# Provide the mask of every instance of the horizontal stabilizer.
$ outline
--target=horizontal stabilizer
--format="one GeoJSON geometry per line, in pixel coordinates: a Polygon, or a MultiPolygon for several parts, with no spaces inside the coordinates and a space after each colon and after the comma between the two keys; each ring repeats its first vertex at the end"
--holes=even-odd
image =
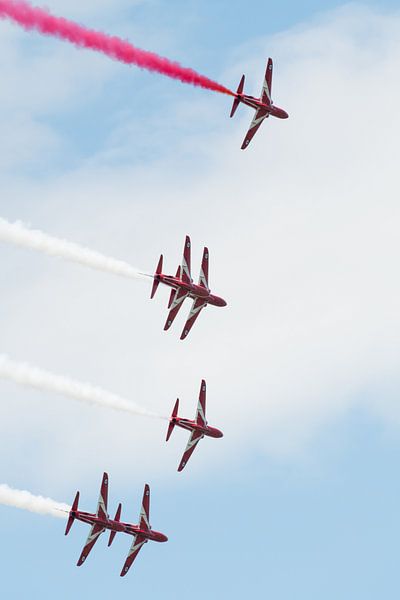
{"type": "Polygon", "coordinates": [[[177,416],[179,407],[179,399],[177,399],[173,410],[168,428],[166,439],[167,443],[174,429],[175,425],[176,424],[172,421],[177,416]]]}
{"type": "Polygon", "coordinates": [[[236,94],[237,94],[233,102],[232,111],[231,109],[230,117],[232,118],[234,115],[240,103],[240,96],[243,92],[245,79],[245,75],[243,75],[239,84],[236,94]]]}
{"type": "Polygon", "coordinates": [[[156,277],[162,273],[163,259],[163,255],[161,255],[159,260],[154,278],[151,294],[151,299],[153,298],[157,290],[159,283],[159,279],[160,278],[156,277]]]}
{"type": "Polygon", "coordinates": [[[76,494],[72,507],[71,506],[70,516],[69,516],[65,532],[65,535],[69,535],[68,534],[74,522],[75,518],[75,514],[78,509],[79,497],[80,495],[79,490],[76,494]]]}

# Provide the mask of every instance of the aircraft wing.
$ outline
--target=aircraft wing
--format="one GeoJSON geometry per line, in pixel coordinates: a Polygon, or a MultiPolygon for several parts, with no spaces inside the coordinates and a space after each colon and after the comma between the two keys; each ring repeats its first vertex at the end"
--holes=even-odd
{"type": "Polygon", "coordinates": [[[186,338],[198,317],[202,309],[207,305],[207,301],[201,298],[196,298],[193,304],[187,321],[185,325],[182,333],[180,339],[182,340],[186,338]]]}
{"type": "Polygon", "coordinates": [[[207,425],[206,416],[206,384],[205,380],[202,380],[201,384],[198,404],[196,412],[196,417],[195,419],[198,424],[204,427],[207,425]]]}
{"type": "Polygon", "coordinates": [[[171,304],[171,309],[168,315],[164,328],[164,330],[168,330],[171,326],[177,315],[184,301],[189,295],[186,291],[181,289],[177,289],[175,295],[171,304]]]}
{"type": "Polygon", "coordinates": [[[246,149],[252,139],[259,128],[261,124],[269,115],[268,111],[264,108],[259,108],[256,112],[250,126],[243,143],[241,147],[242,150],[246,149]]]}
{"type": "Polygon", "coordinates": [[[77,566],[81,566],[85,561],[95,544],[99,537],[105,530],[102,526],[96,524],[92,526],[92,527],[89,533],[87,540],[77,564],[77,566]]]}
{"type": "Polygon", "coordinates": [[[181,270],[181,276],[182,280],[186,283],[192,283],[191,270],[191,241],[189,236],[186,236],[183,256],[181,270]]]}
{"type": "Polygon", "coordinates": [[[108,500],[108,474],[104,472],[98,501],[97,510],[97,516],[103,519],[108,520],[108,514],[107,510],[108,500]]]}
{"type": "Polygon", "coordinates": [[[129,570],[132,564],[133,563],[142,547],[147,541],[143,536],[137,535],[134,539],[132,544],[127,558],[120,574],[121,577],[125,576],[129,570]]]}
{"type": "Polygon", "coordinates": [[[203,252],[203,256],[200,273],[199,280],[199,286],[203,287],[208,290],[209,290],[209,285],[208,281],[209,277],[208,275],[209,265],[209,253],[208,248],[205,247],[203,252]]]}
{"type": "Polygon", "coordinates": [[[141,510],[139,518],[139,527],[143,530],[149,530],[150,528],[149,518],[150,504],[150,489],[148,484],[146,484],[144,490],[142,503],[141,510]]]}
{"type": "Polygon", "coordinates": [[[261,93],[261,101],[266,104],[271,104],[272,81],[273,67],[273,63],[270,57],[267,64],[265,76],[261,93]]]}
{"type": "Polygon", "coordinates": [[[179,472],[183,470],[192,454],[194,450],[198,443],[204,436],[203,434],[195,431],[193,431],[189,439],[187,446],[180,463],[178,469],[179,472]]]}

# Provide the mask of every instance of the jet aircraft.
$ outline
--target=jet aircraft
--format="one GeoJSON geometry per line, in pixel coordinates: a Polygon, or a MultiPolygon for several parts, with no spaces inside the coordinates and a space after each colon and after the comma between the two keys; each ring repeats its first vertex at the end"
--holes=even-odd
{"type": "Polygon", "coordinates": [[[79,496],[80,494],[78,490],[69,514],[65,535],[68,535],[73,523],[76,519],[92,526],[84,548],[78,561],[77,566],[81,566],[85,561],[100,535],[106,530],[110,530],[110,534],[108,546],[111,546],[117,532],[128,534],[134,536],[134,538],[127,558],[120,574],[121,576],[125,576],[138,554],[143,545],[148,541],[165,542],[169,539],[163,534],[152,530],[149,521],[150,497],[150,489],[148,485],[145,485],[141,510],[138,525],[129,524],[120,521],[122,507],[119,503],[114,519],[111,520],[107,512],[108,494],[108,485],[109,481],[108,474],[104,472],[103,476],[96,514],[89,513],[78,510],[79,496]]]}
{"type": "Polygon", "coordinates": [[[176,425],[191,432],[187,446],[177,470],[182,472],[199,441],[205,437],[219,438],[223,437],[223,433],[219,430],[213,427],[209,426],[206,420],[206,383],[203,379],[201,384],[198,404],[194,421],[182,418],[178,416],[179,402],[177,398],[170,420],[166,439],[167,443],[176,425]]]}
{"type": "Polygon", "coordinates": [[[191,242],[189,236],[186,236],[182,265],[178,267],[175,277],[170,275],[162,274],[163,258],[161,254],[154,278],[151,294],[151,298],[153,298],[160,283],[162,283],[172,288],[168,305],[169,313],[163,330],[168,330],[171,326],[186,298],[192,298],[194,301],[187,321],[180,338],[182,340],[186,338],[203,308],[210,304],[216,306],[223,307],[227,304],[225,300],[211,293],[208,281],[209,253],[208,249],[204,248],[203,256],[199,280],[198,284],[193,283],[191,272],[191,242]]]}
{"type": "Polygon", "coordinates": [[[246,149],[252,139],[263,121],[271,115],[280,119],[285,119],[289,116],[287,112],[273,104],[271,97],[273,66],[272,58],[268,58],[265,77],[262,88],[260,98],[256,98],[243,93],[245,79],[245,75],[243,75],[238,87],[231,111],[230,117],[233,117],[240,103],[245,104],[255,109],[256,112],[250,126],[243,143],[241,149],[246,149]]]}

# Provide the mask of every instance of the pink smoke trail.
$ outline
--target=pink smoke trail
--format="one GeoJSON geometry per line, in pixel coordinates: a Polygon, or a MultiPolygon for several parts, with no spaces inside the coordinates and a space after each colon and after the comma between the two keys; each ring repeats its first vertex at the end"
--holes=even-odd
{"type": "Polygon", "coordinates": [[[60,38],[77,46],[91,49],[102,53],[114,59],[127,64],[133,64],[139,67],[154,71],[183,82],[228,95],[234,95],[230,90],[193,70],[182,66],[178,63],[144,50],[135,47],[128,42],[116,37],[92,30],[64,18],[51,15],[48,11],[31,5],[23,0],[0,0],[0,18],[8,18],[28,30],[36,30],[43,34],[60,38]]]}

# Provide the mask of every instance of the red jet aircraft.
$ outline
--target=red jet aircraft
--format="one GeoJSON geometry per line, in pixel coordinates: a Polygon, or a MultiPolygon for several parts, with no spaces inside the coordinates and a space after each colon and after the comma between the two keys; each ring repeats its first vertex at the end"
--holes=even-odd
{"type": "Polygon", "coordinates": [[[269,57],[260,98],[258,99],[243,93],[245,79],[245,75],[243,75],[237,90],[236,97],[233,104],[230,117],[233,117],[240,103],[246,104],[256,110],[255,115],[241,147],[242,150],[246,149],[252,139],[263,121],[271,115],[280,119],[284,119],[288,118],[288,113],[282,109],[274,105],[271,98],[273,63],[269,57]]]}
{"type": "Polygon", "coordinates": [[[222,307],[227,305],[226,301],[215,295],[211,294],[208,283],[208,270],[209,252],[207,248],[204,249],[199,282],[196,286],[193,282],[191,275],[191,242],[189,236],[186,237],[182,264],[178,269],[175,277],[168,275],[162,274],[163,259],[163,255],[161,255],[156,271],[151,294],[151,298],[153,298],[160,282],[172,288],[168,305],[170,311],[165,325],[163,330],[168,330],[171,326],[186,298],[192,298],[194,302],[180,338],[182,340],[186,338],[202,309],[209,304],[222,307]]]}
{"type": "Polygon", "coordinates": [[[171,416],[166,439],[168,441],[175,426],[191,431],[190,438],[177,471],[182,471],[186,465],[195,448],[199,441],[205,437],[219,438],[223,437],[223,433],[218,429],[208,426],[206,419],[206,382],[202,379],[199,398],[195,419],[194,421],[182,418],[178,416],[179,398],[176,402],[171,416]]]}
{"type": "Polygon", "coordinates": [[[169,539],[163,534],[152,530],[149,523],[150,493],[149,485],[145,485],[141,510],[138,525],[129,524],[120,521],[122,505],[119,504],[114,520],[110,519],[107,512],[108,492],[108,485],[109,479],[107,473],[104,473],[100,492],[96,514],[89,513],[78,510],[79,494],[79,490],[77,493],[70,511],[65,534],[67,536],[75,519],[79,520],[92,526],[86,543],[76,566],[81,566],[85,561],[100,535],[107,529],[111,531],[109,539],[108,546],[111,546],[115,536],[119,532],[135,536],[127,558],[120,575],[125,576],[142,547],[148,541],[165,542],[169,539]]]}

